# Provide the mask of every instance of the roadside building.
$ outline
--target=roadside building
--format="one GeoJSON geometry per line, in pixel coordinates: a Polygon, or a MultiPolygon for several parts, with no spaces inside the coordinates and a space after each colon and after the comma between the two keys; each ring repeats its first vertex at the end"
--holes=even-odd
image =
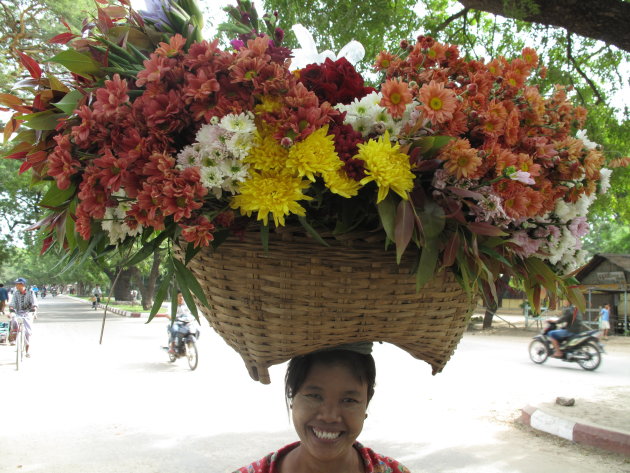
{"type": "Polygon", "coordinates": [[[586,298],[587,308],[584,320],[587,325],[596,328],[598,324],[599,313],[602,306],[607,303],[611,306],[610,322],[611,326],[611,333],[623,334],[630,332],[630,310],[628,296],[630,289],[630,254],[597,254],[574,275],[580,283],[580,288],[586,298]]]}

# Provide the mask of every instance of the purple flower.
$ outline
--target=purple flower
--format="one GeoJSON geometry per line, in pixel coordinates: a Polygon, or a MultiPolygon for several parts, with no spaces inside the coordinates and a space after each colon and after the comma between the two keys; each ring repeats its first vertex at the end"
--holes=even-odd
{"type": "Polygon", "coordinates": [[[138,13],[146,20],[153,24],[158,30],[162,31],[163,29],[162,25],[167,25],[172,28],[170,21],[166,14],[165,10],[171,11],[170,0],[145,0],[146,10],[140,10],[138,13]]]}
{"type": "Polygon", "coordinates": [[[547,226],[547,230],[549,230],[549,234],[552,238],[554,240],[558,240],[561,236],[561,232],[560,228],[554,225],[551,225],[547,226]]]}
{"type": "Polygon", "coordinates": [[[245,42],[239,39],[235,39],[230,41],[231,46],[236,50],[239,51],[243,48],[245,47],[245,42]]]}
{"type": "Polygon", "coordinates": [[[510,241],[518,245],[521,249],[516,251],[524,257],[528,257],[537,252],[543,241],[544,240],[534,239],[530,238],[526,231],[522,230],[514,233],[510,241]]]}
{"type": "Polygon", "coordinates": [[[572,235],[579,238],[585,235],[589,232],[589,225],[587,222],[586,217],[577,217],[571,221],[568,228],[572,235]]]}
{"type": "Polygon", "coordinates": [[[529,172],[521,171],[517,171],[515,172],[510,174],[509,177],[511,179],[520,182],[524,184],[531,185],[535,184],[535,180],[530,177],[530,173],[529,172]]]}

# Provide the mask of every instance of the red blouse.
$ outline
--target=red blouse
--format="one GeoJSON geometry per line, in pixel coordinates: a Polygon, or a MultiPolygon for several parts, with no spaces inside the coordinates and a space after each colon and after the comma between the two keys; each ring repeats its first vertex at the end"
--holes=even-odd
{"type": "MultiPolygon", "coordinates": [[[[380,455],[356,442],[353,447],[358,450],[364,462],[365,468],[365,473],[411,473],[408,469],[393,459],[380,455]]],[[[263,458],[245,467],[241,468],[232,473],[279,473],[279,461],[283,458],[292,450],[298,446],[301,442],[296,442],[286,446],[275,452],[269,454],[263,458]]]]}

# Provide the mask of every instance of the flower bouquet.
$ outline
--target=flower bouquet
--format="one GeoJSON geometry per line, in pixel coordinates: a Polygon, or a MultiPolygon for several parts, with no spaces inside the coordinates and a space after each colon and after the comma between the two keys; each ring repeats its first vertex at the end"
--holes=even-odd
{"type": "MultiPolygon", "coordinates": [[[[610,173],[600,148],[580,133],[587,111],[570,103],[564,87],[545,97],[527,80],[544,72],[533,49],[525,48],[520,57],[510,60],[500,57],[487,62],[464,59],[455,45],[442,45],[428,36],[401,42],[399,53],[381,52],[373,65],[383,81],[371,88],[346,58],[329,58],[294,71],[291,50],[282,46],[284,33],[277,25],[277,14],[258,17],[252,3],[242,0],[227,9],[232,21],[221,28],[235,38],[226,49],[199,36],[203,22],[194,0],[160,0],[150,12],[136,12],[122,1],[99,9],[97,18],[87,23],[81,37],[66,32],[52,39],[69,47],[48,61],[68,70],[57,78],[23,53],[21,59],[31,76],[15,86],[33,99],[4,94],[2,103],[16,111],[4,131],[16,144],[7,157],[23,161],[20,172],[28,171],[48,189],[40,204],[50,212],[36,227],[46,232],[43,252],[57,246],[73,257],[119,251],[134,265],[166,244],[170,251],[166,276],[156,295],[153,317],[174,279],[192,310],[195,296],[204,307],[209,303],[199,281],[205,281],[207,265],[199,263],[202,254],[219,257],[231,242],[249,244],[247,251],[219,264],[224,270],[236,265],[250,272],[247,262],[258,250],[262,259],[271,246],[296,238],[301,242],[296,253],[304,255],[355,238],[378,243],[371,253],[360,253],[359,259],[368,263],[384,254],[419,293],[450,278],[464,296],[462,322],[443,329],[452,332],[446,360],[452,352],[479,292],[487,299],[497,298],[495,281],[506,272],[521,282],[533,307],[539,308],[542,288],[584,305],[566,274],[581,261],[580,239],[588,230],[585,214],[598,192],[606,192],[610,173]],[[188,267],[198,265],[194,276],[188,267]]],[[[210,305],[248,297],[237,284],[233,295],[215,294],[210,305]]],[[[396,281],[387,304],[396,307],[396,281]]],[[[261,271],[272,279],[282,269],[261,271]]],[[[205,285],[222,290],[213,278],[205,285]]],[[[447,306],[452,297],[442,293],[441,299],[447,306]]],[[[344,288],[354,285],[351,273],[344,288]]],[[[228,343],[239,345],[238,334],[228,343]]],[[[441,370],[445,358],[433,365],[441,370]]],[[[349,301],[363,297],[356,291],[349,301]]],[[[280,362],[292,355],[282,352],[280,362]]],[[[347,243],[341,253],[352,251],[347,243]]]]}

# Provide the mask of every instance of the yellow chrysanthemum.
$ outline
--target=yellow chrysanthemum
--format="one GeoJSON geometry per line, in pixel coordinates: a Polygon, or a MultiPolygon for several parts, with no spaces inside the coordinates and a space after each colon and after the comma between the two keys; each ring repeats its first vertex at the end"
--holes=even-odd
{"type": "Polygon", "coordinates": [[[319,174],[335,171],[341,167],[342,163],[335,151],[333,137],[327,134],[328,126],[325,126],[312,133],[303,141],[296,143],[290,148],[286,165],[288,169],[296,171],[299,176],[303,176],[314,182],[315,180],[315,174],[319,174]]]}
{"type": "Polygon", "coordinates": [[[261,103],[257,104],[253,110],[257,113],[271,113],[279,111],[282,107],[282,102],[280,98],[269,96],[262,96],[261,103]]]}
{"type": "Polygon", "coordinates": [[[332,192],[346,198],[350,198],[358,194],[358,192],[361,186],[359,182],[350,178],[341,170],[330,172],[326,172],[322,174],[327,188],[332,192]]]}
{"type": "Polygon", "coordinates": [[[284,171],[264,171],[251,173],[248,179],[239,185],[239,193],[233,197],[230,205],[232,209],[240,209],[241,213],[251,217],[253,212],[257,212],[257,219],[267,225],[270,212],[277,227],[285,224],[285,216],[293,214],[305,216],[305,209],[296,201],[313,199],[311,197],[303,194],[302,190],[310,186],[309,182],[284,171]]]}
{"type": "Polygon", "coordinates": [[[407,199],[407,194],[413,187],[414,174],[410,170],[409,156],[401,152],[399,144],[392,145],[387,131],[385,135],[380,137],[378,141],[370,140],[367,143],[358,145],[359,151],[356,157],[365,161],[366,175],[360,182],[362,186],[374,180],[378,187],[378,192],[377,203],[382,201],[387,195],[390,189],[394,191],[404,199],[407,199]]]}
{"type": "Polygon", "coordinates": [[[271,135],[265,133],[261,134],[257,132],[254,141],[253,145],[248,155],[243,161],[259,171],[266,171],[276,169],[285,169],[288,155],[288,151],[279,144],[271,135]]]}

